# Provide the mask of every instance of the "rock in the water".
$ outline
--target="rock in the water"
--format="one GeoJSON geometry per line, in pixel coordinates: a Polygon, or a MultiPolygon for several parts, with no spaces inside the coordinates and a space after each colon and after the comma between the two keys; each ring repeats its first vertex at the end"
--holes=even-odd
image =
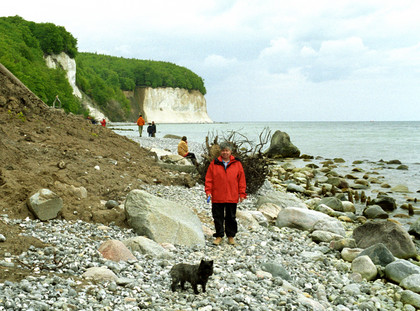
{"type": "Polygon", "coordinates": [[[174,139],[181,140],[181,136],[172,134],[167,134],[163,136],[163,138],[174,139]]]}
{"type": "Polygon", "coordinates": [[[290,137],[287,133],[277,130],[273,135],[271,139],[271,143],[269,148],[266,152],[266,156],[273,158],[284,158],[288,157],[295,158],[299,157],[300,153],[299,149],[291,143],[290,137]]]}
{"type": "Polygon", "coordinates": [[[374,199],[373,199],[371,203],[374,204],[381,206],[385,211],[394,211],[397,207],[396,203],[394,198],[387,196],[379,196],[378,198],[374,199]]]}
{"type": "Polygon", "coordinates": [[[409,191],[408,187],[405,185],[397,185],[393,187],[392,186],[391,191],[396,192],[404,193],[408,193],[409,191]]]}
{"type": "Polygon", "coordinates": [[[389,215],[378,205],[370,205],[372,206],[368,206],[363,212],[363,214],[366,218],[371,219],[385,219],[389,218],[389,215]]]}

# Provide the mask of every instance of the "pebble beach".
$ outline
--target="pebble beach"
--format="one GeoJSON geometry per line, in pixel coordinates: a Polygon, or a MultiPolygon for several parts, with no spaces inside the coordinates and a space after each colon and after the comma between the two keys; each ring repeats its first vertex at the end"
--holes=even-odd
{"type": "MultiPolygon", "coordinates": [[[[331,249],[327,243],[316,243],[309,237],[309,232],[288,228],[279,228],[271,225],[250,227],[239,221],[237,245],[231,246],[224,240],[220,246],[212,246],[212,236],[206,236],[206,245],[190,247],[175,245],[167,248],[171,256],[160,258],[134,252],[136,260],[113,262],[102,257],[98,250],[102,242],[111,239],[122,241],[136,236],[133,230],[78,221],[74,222],[55,220],[44,222],[29,219],[13,220],[1,215],[1,221],[18,225],[28,234],[54,246],[42,249],[33,247],[16,258],[12,256],[0,263],[0,268],[19,263],[33,269],[33,275],[17,283],[7,282],[0,284],[0,310],[199,310],[203,311],[220,310],[394,310],[416,311],[416,306],[402,302],[404,288],[380,278],[372,281],[361,280],[351,272],[351,263],[343,260],[338,252],[331,249]],[[214,260],[214,273],[209,280],[206,293],[195,294],[188,283],[185,291],[171,291],[169,271],[174,264],[181,263],[198,264],[202,258],[214,260]],[[111,270],[118,276],[117,280],[102,282],[89,282],[81,276],[89,268],[103,266],[111,270]]],[[[201,214],[211,217],[210,205],[206,203],[203,185],[196,184],[193,188],[155,185],[144,185],[143,189],[150,193],[185,205],[201,214]]],[[[177,140],[144,137],[135,139],[142,147],[164,149],[176,154],[177,140]]],[[[267,181],[257,194],[251,195],[242,203],[238,205],[238,210],[255,210],[256,199],[268,191],[273,191],[273,186],[267,181]]],[[[200,155],[201,144],[189,144],[190,151],[200,155]]],[[[349,237],[356,223],[342,223],[349,237]]]]}

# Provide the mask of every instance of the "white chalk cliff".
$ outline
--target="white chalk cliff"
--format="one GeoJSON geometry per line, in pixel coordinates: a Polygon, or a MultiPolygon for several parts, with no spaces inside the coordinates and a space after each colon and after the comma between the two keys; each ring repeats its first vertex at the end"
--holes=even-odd
{"type": "Polygon", "coordinates": [[[203,95],[198,90],[189,91],[185,89],[177,88],[164,88],[136,87],[135,94],[136,101],[146,120],[149,122],[153,121],[159,123],[211,123],[213,122],[209,117],[207,113],[206,101],[203,95]]]}
{"type": "Polygon", "coordinates": [[[61,67],[66,71],[67,75],[67,78],[70,84],[73,89],[73,95],[81,99],[82,95],[80,91],[76,85],[76,64],[75,60],[69,57],[66,53],[63,52],[58,55],[49,55],[45,57],[45,60],[48,67],[56,69],[58,65],[59,66],[61,67]]]}
{"type": "Polygon", "coordinates": [[[89,111],[89,115],[98,120],[102,120],[104,117],[108,122],[108,118],[98,109],[93,106],[91,99],[86,96],[83,96],[81,92],[78,88],[76,84],[76,63],[74,59],[69,57],[66,53],[63,52],[58,55],[49,55],[44,58],[48,67],[56,69],[58,65],[65,70],[67,75],[67,78],[73,90],[73,94],[82,101],[83,106],[89,111]]]}
{"type": "MultiPolygon", "coordinates": [[[[135,92],[125,92],[126,95],[139,110],[148,122],[153,121],[157,123],[211,123],[213,122],[209,117],[207,113],[206,101],[203,95],[198,91],[189,91],[185,89],[177,88],[162,88],[136,87],[135,92]]],[[[83,95],[76,85],[76,61],[63,52],[58,55],[49,55],[45,57],[46,64],[50,68],[56,68],[60,66],[66,71],[68,80],[73,89],[73,94],[77,97],[82,100],[82,104],[88,109],[91,116],[98,120],[107,119],[106,116],[93,105],[91,99],[83,95]]]]}

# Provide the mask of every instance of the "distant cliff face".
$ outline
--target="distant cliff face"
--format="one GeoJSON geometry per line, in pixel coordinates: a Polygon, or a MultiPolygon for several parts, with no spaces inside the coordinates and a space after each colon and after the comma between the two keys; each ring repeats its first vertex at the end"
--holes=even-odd
{"type": "Polygon", "coordinates": [[[50,68],[57,68],[58,65],[66,71],[67,78],[73,90],[73,94],[81,100],[83,105],[88,109],[90,116],[97,120],[102,120],[103,118],[107,119],[106,116],[93,105],[91,99],[86,96],[83,96],[76,84],[76,63],[74,59],[69,57],[66,53],[63,52],[58,55],[49,55],[45,57],[46,64],[50,68]]]}
{"type": "Polygon", "coordinates": [[[49,55],[45,57],[45,59],[46,63],[49,68],[57,68],[57,66],[61,66],[66,72],[67,74],[67,78],[70,84],[73,89],[73,95],[81,99],[82,95],[80,91],[76,85],[76,64],[75,60],[69,57],[66,53],[63,52],[58,55],[49,55]]]}
{"type": "Polygon", "coordinates": [[[189,91],[185,89],[175,88],[162,88],[136,87],[134,94],[134,100],[140,111],[148,122],[153,121],[157,123],[211,123],[213,122],[209,117],[207,113],[206,101],[203,95],[198,91],[189,91]]]}
{"type": "MultiPolygon", "coordinates": [[[[138,113],[142,113],[147,122],[166,123],[211,123],[213,122],[209,117],[207,113],[206,101],[203,95],[198,91],[189,91],[185,89],[175,88],[162,88],[136,87],[134,92],[124,92],[127,98],[130,99],[132,107],[132,115],[133,121],[137,119],[138,113]]],[[[60,66],[66,71],[68,80],[73,89],[73,94],[77,97],[82,100],[82,104],[89,110],[89,114],[96,119],[100,120],[107,117],[93,105],[91,99],[81,93],[76,84],[76,61],[63,52],[58,55],[50,55],[45,58],[46,63],[49,68],[56,68],[60,66]]]]}

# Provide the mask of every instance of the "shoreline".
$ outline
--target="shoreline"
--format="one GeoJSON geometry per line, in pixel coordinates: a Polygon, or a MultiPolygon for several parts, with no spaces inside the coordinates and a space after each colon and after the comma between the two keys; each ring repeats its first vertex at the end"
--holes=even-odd
{"type": "MultiPolygon", "coordinates": [[[[299,158],[297,159],[282,159],[276,160],[280,164],[271,166],[273,170],[289,163],[294,166],[288,171],[298,170],[302,170],[306,173],[305,168],[312,165],[317,165],[318,176],[313,176],[312,183],[321,176],[327,175],[318,171],[326,166],[340,175],[350,184],[361,188],[356,190],[360,193],[364,191],[367,197],[375,198],[381,192],[386,193],[396,199],[397,209],[389,215],[397,215],[401,217],[394,218],[401,223],[407,229],[410,224],[420,217],[420,194],[415,192],[400,192],[392,191],[392,187],[397,187],[399,184],[389,180],[383,173],[395,171],[400,164],[387,164],[385,161],[381,162],[362,161],[355,163],[348,163],[339,158],[332,159],[320,157],[307,160],[299,158]],[[400,207],[410,203],[416,212],[414,217],[405,217],[404,214],[407,215],[407,210],[400,207]],[[363,179],[369,182],[358,185],[354,182],[363,182],[363,179]],[[329,161],[328,165],[324,164],[329,161]],[[413,201],[417,198],[417,202],[413,201]],[[362,185],[368,185],[367,187],[362,185]]],[[[150,148],[163,149],[177,155],[177,144],[180,142],[176,139],[166,138],[133,137],[128,137],[138,143],[143,147],[148,149],[150,148]]],[[[202,144],[194,142],[189,142],[189,151],[195,153],[199,161],[201,160],[201,155],[203,151],[202,144]]],[[[294,180],[292,178],[286,182],[275,179],[271,179],[274,183],[278,183],[286,190],[287,184],[294,180]]],[[[365,206],[365,204],[355,202],[356,209],[360,212],[365,206]]],[[[299,181],[302,186],[307,181],[299,181]]],[[[303,202],[309,197],[302,197],[303,202]]],[[[295,183],[300,183],[295,180],[295,183]]]]}

